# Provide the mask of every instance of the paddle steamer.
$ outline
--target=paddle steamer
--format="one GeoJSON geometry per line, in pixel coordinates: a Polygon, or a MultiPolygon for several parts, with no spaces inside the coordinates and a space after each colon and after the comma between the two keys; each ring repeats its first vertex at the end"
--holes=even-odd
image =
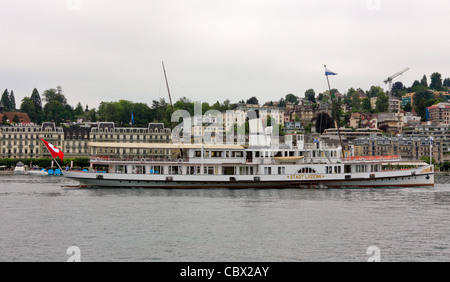
{"type": "Polygon", "coordinates": [[[434,186],[434,167],[424,163],[420,166],[406,169],[394,169],[401,160],[399,156],[377,156],[363,157],[349,156],[348,151],[343,154],[341,146],[330,146],[324,142],[306,143],[304,134],[285,135],[285,142],[276,146],[254,146],[215,144],[172,144],[136,143],[116,143],[94,142],[89,143],[92,154],[90,171],[63,171],[64,176],[79,182],[81,187],[128,187],[163,188],[334,188],[357,187],[405,187],[434,186]],[[144,152],[157,149],[170,151],[172,157],[150,158],[145,155],[123,156],[115,154],[116,150],[126,150],[137,152],[144,152]]]}

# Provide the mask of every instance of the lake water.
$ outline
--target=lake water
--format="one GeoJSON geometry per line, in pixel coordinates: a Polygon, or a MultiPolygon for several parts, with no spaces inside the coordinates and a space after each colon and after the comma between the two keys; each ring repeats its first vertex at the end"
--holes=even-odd
{"type": "Polygon", "coordinates": [[[365,261],[375,258],[382,261],[450,261],[450,176],[436,176],[436,186],[431,188],[337,189],[304,190],[298,189],[249,189],[243,190],[231,189],[177,190],[159,189],[89,189],[65,188],[61,186],[76,184],[62,177],[0,175],[0,261],[65,261],[76,258],[82,261],[221,262],[286,262],[309,261],[365,261]]]}

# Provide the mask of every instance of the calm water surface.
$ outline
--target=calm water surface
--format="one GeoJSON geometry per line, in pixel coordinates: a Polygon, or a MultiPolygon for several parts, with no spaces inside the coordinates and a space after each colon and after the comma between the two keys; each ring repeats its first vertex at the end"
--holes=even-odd
{"type": "Polygon", "coordinates": [[[450,176],[438,176],[434,188],[369,189],[332,189],[310,190],[286,189],[241,190],[225,189],[192,190],[140,189],[89,189],[61,188],[75,183],[60,177],[49,177],[0,175],[0,261],[67,261],[72,253],[67,254],[67,249],[72,246],[79,248],[81,261],[176,261],[213,262],[252,261],[256,262],[313,261],[366,261],[372,256],[367,254],[367,248],[374,246],[380,249],[380,261],[450,261],[450,176]]]}

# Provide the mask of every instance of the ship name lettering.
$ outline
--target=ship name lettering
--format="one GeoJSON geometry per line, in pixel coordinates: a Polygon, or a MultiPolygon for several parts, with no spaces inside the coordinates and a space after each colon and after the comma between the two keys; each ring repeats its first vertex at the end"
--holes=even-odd
{"type": "Polygon", "coordinates": [[[319,179],[325,177],[322,175],[317,175],[319,174],[311,175],[304,175],[301,174],[297,175],[291,175],[287,177],[290,179],[303,179],[307,180],[314,179],[319,179]]]}

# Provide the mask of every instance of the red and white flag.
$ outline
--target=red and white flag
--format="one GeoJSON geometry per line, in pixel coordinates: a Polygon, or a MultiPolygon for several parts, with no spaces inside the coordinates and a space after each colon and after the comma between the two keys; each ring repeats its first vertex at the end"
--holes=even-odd
{"type": "Polygon", "coordinates": [[[64,154],[63,152],[50,143],[41,138],[40,138],[46,146],[50,153],[51,153],[53,159],[54,158],[58,157],[62,160],[63,160],[64,154]]]}

